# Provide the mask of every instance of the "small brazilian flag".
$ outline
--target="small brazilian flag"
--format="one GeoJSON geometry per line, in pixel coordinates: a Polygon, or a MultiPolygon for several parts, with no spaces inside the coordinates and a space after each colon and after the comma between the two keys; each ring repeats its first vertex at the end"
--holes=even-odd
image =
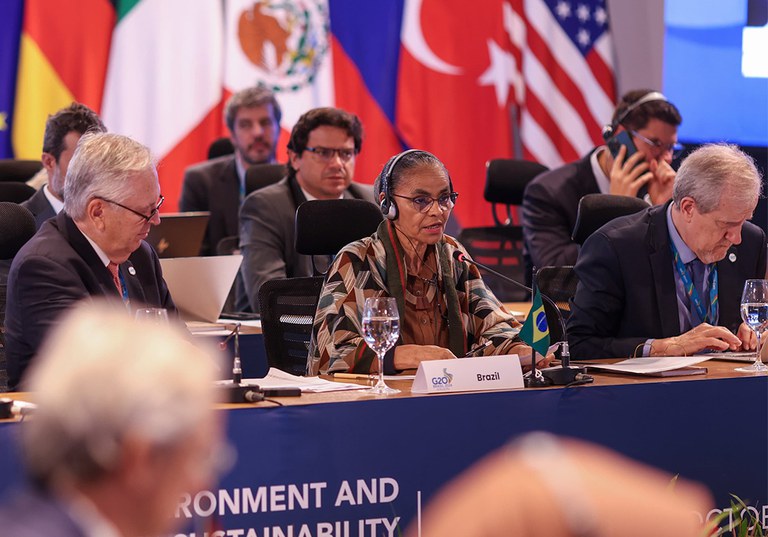
{"type": "Polygon", "coordinates": [[[542,355],[546,355],[549,347],[549,330],[545,311],[539,290],[534,280],[533,285],[533,297],[531,309],[519,333],[520,339],[532,347],[537,352],[542,355]]]}

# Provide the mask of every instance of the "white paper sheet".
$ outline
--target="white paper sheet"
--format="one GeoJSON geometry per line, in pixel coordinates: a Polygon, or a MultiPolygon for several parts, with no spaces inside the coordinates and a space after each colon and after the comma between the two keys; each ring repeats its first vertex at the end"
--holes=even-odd
{"type": "Polygon", "coordinates": [[[697,355],[695,356],[655,357],[645,357],[628,359],[614,364],[608,364],[592,363],[584,364],[590,369],[603,370],[639,374],[650,374],[673,370],[689,366],[709,360],[711,356],[705,355],[697,355]]]}
{"type": "MultiPolygon", "coordinates": [[[[330,381],[317,377],[304,377],[296,376],[275,368],[270,368],[266,377],[262,378],[249,378],[241,380],[243,384],[257,385],[261,388],[300,388],[303,393],[318,393],[353,390],[367,389],[368,386],[349,383],[330,381]]],[[[225,385],[232,382],[228,380],[226,381],[220,381],[219,384],[225,385]]]]}

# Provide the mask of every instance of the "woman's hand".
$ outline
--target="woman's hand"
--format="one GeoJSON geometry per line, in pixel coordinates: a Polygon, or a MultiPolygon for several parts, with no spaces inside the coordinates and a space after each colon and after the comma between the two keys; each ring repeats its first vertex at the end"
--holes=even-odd
{"type": "MultiPolygon", "coordinates": [[[[511,354],[518,354],[523,371],[529,371],[532,367],[532,362],[531,357],[533,353],[533,349],[529,346],[524,344],[520,344],[507,351],[511,354]]],[[[548,367],[555,358],[554,353],[548,353],[546,356],[536,353],[536,367],[539,368],[548,367]]]]}
{"type": "Polygon", "coordinates": [[[453,359],[457,357],[448,349],[434,345],[422,345],[406,344],[395,347],[394,366],[397,370],[413,369],[418,368],[420,362],[427,360],[453,359]]]}

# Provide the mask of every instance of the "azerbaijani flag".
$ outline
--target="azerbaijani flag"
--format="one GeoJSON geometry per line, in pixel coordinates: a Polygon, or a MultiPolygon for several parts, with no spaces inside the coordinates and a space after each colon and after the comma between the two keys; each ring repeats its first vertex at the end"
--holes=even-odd
{"type": "Polygon", "coordinates": [[[549,347],[549,330],[545,310],[539,290],[534,279],[533,286],[533,299],[531,309],[527,317],[519,334],[520,339],[532,347],[535,351],[544,356],[546,355],[549,347]]]}

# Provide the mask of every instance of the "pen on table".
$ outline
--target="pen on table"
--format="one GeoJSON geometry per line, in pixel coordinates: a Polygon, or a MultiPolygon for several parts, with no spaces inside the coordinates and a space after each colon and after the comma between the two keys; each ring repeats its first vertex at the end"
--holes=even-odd
{"type": "Polygon", "coordinates": [[[347,379],[368,380],[372,378],[372,376],[368,374],[345,373],[343,372],[335,372],[333,374],[334,378],[343,379],[347,379]]]}
{"type": "Polygon", "coordinates": [[[487,339],[484,343],[472,349],[466,353],[463,357],[470,357],[486,348],[487,347],[491,345],[491,341],[487,339]]]}

